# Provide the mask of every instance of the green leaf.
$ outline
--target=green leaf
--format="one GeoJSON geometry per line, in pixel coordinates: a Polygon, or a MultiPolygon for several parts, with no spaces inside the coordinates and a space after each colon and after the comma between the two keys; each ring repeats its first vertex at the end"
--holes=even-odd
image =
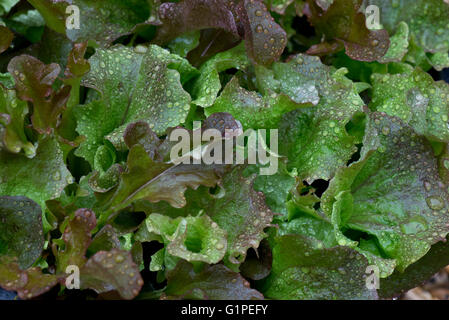
{"type": "Polygon", "coordinates": [[[203,64],[200,69],[200,76],[196,81],[193,90],[193,96],[195,99],[192,103],[205,108],[213,105],[222,87],[220,79],[220,73],[227,70],[234,68],[241,70],[246,69],[249,65],[249,60],[245,53],[243,44],[224,52],[219,53],[203,64]]]}
{"type": "Polygon", "coordinates": [[[449,142],[449,129],[448,125],[449,103],[449,85],[441,81],[435,82],[431,76],[417,68],[406,73],[396,74],[375,74],[372,76],[373,90],[373,97],[369,108],[377,111],[384,112],[391,116],[395,116],[407,123],[420,135],[424,135],[430,139],[440,141],[449,142]]]}
{"type": "Polygon", "coordinates": [[[428,253],[424,257],[408,267],[404,272],[396,271],[389,277],[380,281],[379,296],[382,298],[391,298],[397,296],[402,293],[413,288],[417,285],[423,283],[429,279],[439,271],[445,267],[449,262],[447,258],[449,255],[449,242],[439,242],[431,247],[428,253]]]}
{"type": "Polygon", "coordinates": [[[369,240],[362,239],[358,242],[347,237],[344,232],[348,231],[347,224],[353,214],[354,206],[354,200],[351,193],[348,191],[341,191],[335,198],[336,200],[333,205],[331,220],[334,230],[335,237],[339,245],[351,247],[366,257],[370,265],[376,265],[379,269],[379,278],[385,278],[392,274],[396,266],[396,260],[386,258],[374,239],[367,239],[369,240]]]}
{"type": "Polygon", "coordinates": [[[237,77],[233,77],[223,90],[221,94],[212,106],[205,109],[206,116],[219,112],[228,112],[241,122],[244,128],[251,128],[255,129],[264,128],[276,128],[283,115],[288,112],[305,106],[294,102],[285,95],[272,94],[261,98],[260,94],[254,91],[249,91],[241,87],[237,77]]]}
{"type": "Polygon", "coordinates": [[[377,61],[382,62],[380,63],[398,62],[402,61],[408,50],[409,42],[409,30],[408,25],[404,22],[400,22],[397,27],[397,29],[395,33],[390,39],[391,44],[386,54],[377,61]]]}
{"type": "Polygon", "coordinates": [[[219,227],[227,232],[228,247],[225,259],[225,264],[233,269],[238,268],[239,264],[244,261],[249,248],[257,249],[261,240],[266,237],[264,229],[270,226],[274,213],[267,207],[263,193],[255,191],[253,187],[256,175],[246,177],[242,176],[244,167],[236,167],[233,171],[225,176],[221,184],[224,190],[224,194],[215,198],[209,207],[205,208],[206,213],[217,223],[219,227]]]}
{"type": "Polygon", "coordinates": [[[218,263],[225,255],[227,246],[226,237],[226,232],[224,231],[206,215],[195,217],[190,216],[173,219],[160,214],[154,213],[147,218],[143,227],[147,228],[148,232],[156,234],[161,236],[166,247],[166,251],[171,255],[190,261],[200,261],[212,264],[218,263]]]}
{"type": "Polygon", "coordinates": [[[331,248],[323,248],[323,244],[319,241],[310,239],[300,235],[286,235],[277,238],[273,250],[273,267],[272,272],[263,285],[261,290],[267,298],[278,299],[323,299],[327,300],[344,299],[358,299],[365,300],[377,298],[377,291],[366,289],[366,268],[369,264],[362,255],[350,248],[338,246],[331,248]]]}
{"type": "Polygon", "coordinates": [[[0,4],[0,16],[7,14],[19,1],[20,0],[2,0],[0,4]]]}
{"type": "Polygon", "coordinates": [[[195,48],[199,45],[200,33],[198,32],[190,32],[178,37],[174,39],[167,45],[172,53],[173,53],[185,58],[189,52],[195,48]]]}
{"type": "Polygon", "coordinates": [[[185,261],[180,261],[174,270],[167,272],[167,286],[164,293],[164,299],[187,299],[234,300],[258,300],[263,299],[262,294],[255,290],[250,288],[250,284],[241,275],[230,270],[223,265],[219,264],[211,266],[206,266],[201,272],[197,273],[193,270],[193,266],[189,263],[185,261]]]}
{"type": "Polygon", "coordinates": [[[91,87],[99,91],[101,98],[79,107],[74,110],[78,122],[77,131],[86,137],[86,141],[82,143],[76,154],[85,158],[92,165],[97,148],[107,139],[118,149],[124,149],[123,134],[128,124],[141,120],[147,122],[152,130],[159,134],[163,133],[167,128],[176,126],[184,122],[190,109],[190,96],[183,88],[181,83],[188,80],[196,71],[189,65],[187,61],[153,44],[148,48],[140,46],[134,50],[117,44],[113,49],[104,50],[100,49],[89,60],[92,69],[84,78],[82,84],[87,87],[91,87]]]}
{"type": "MultiPolygon", "coordinates": [[[[254,190],[262,192],[265,196],[267,205],[272,210],[270,211],[287,216],[287,204],[286,204],[288,196],[295,185],[295,178],[287,171],[284,163],[279,161],[279,166],[277,172],[272,175],[258,175],[254,183],[254,190]]],[[[251,171],[253,172],[259,169],[258,166],[254,166],[251,171]]]]}
{"type": "Polygon", "coordinates": [[[0,199],[0,247],[6,246],[6,250],[5,254],[14,257],[18,257],[19,266],[23,269],[30,267],[41,255],[44,245],[42,218],[42,211],[38,204],[25,197],[16,197],[2,196],[0,199]]]}
{"type": "Polygon", "coordinates": [[[45,21],[44,20],[37,10],[28,10],[24,11],[20,11],[10,16],[6,20],[6,25],[12,30],[28,39],[31,43],[36,43],[40,41],[44,32],[45,21]]]}
{"type": "Polygon", "coordinates": [[[28,113],[28,107],[26,103],[18,99],[14,90],[9,90],[0,85],[0,150],[5,149],[12,153],[19,153],[23,150],[25,155],[30,158],[34,157],[36,153],[36,148],[28,139],[25,133],[24,120],[28,113]]]}
{"type": "Polygon", "coordinates": [[[43,208],[45,208],[45,201],[58,198],[65,187],[73,182],[73,177],[67,169],[64,163],[62,152],[57,141],[51,137],[47,137],[40,140],[34,159],[28,159],[21,155],[10,154],[5,152],[0,152],[0,195],[17,196],[25,196],[36,202],[43,208]]]}
{"type": "Polygon", "coordinates": [[[42,15],[50,28],[59,33],[66,34],[68,38],[74,42],[82,42],[90,40],[94,40],[99,46],[107,46],[120,37],[131,33],[136,25],[145,22],[150,15],[148,3],[146,0],[132,0],[124,2],[119,0],[112,1],[108,0],[89,1],[87,0],[28,0],[42,15]],[[78,6],[80,14],[80,28],[66,29],[66,20],[70,17],[73,12],[66,13],[66,10],[69,5],[74,5],[78,6]]]}
{"type": "Polygon", "coordinates": [[[373,113],[368,124],[360,160],[339,170],[323,196],[322,207],[327,214],[331,212],[337,196],[341,191],[348,191],[352,194],[353,202],[352,213],[346,211],[348,206],[342,207],[340,214],[346,228],[363,232],[375,237],[385,257],[396,260],[398,269],[402,271],[427,253],[431,245],[439,241],[444,240],[448,231],[446,227],[449,217],[447,209],[448,205],[447,187],[441,180],[438,174],[437,161],[430,146],[426,140],[419,136],[407,125],[397,118],[380,113],[373,113]]]}
{"type": "Polygon", "coordinates": [[[355,115],[362,111],[363,102],[357,92],[356,87],[350,80],[345,77],[346,69],[340,69],[336,71],[329,67],[322,65],[318,58],[303,55],[299,55],[288,63],[298,72],[296,78],[308,78],[310,88],[316,88],[320,97],[317,107],[303,108],[285,115],[280,125],[279,136],[283,138],[283,142],[280,146],[279,154],[288,156],[288,169],[297,168],[298,172],[298,177],[310,183],[318,179],[330,179],[334,174],[338,167],[344,166],[351,157],[357,150],[356,145],[356,137],[349,135],[345,127],[355,115]]]}
{"type": "Polygon", "coordinates": [[[417,0],[412,2],[405,0],[390,1],[376,0],[365,0],[365,5],[376,5],[381,9],[380,22],[387,30],[390,34],[395,33],[398,27],[398,24],[402,21],[406,22],[410,30],[410,35],[416,39],[418,46],[422,48],[426,52],[449,52],[449,5],[447,2],[438,0],[417,0]]]}
{"type": "MultiPolygon", "coordinates": [[[[321,241],[326,248],[331,248],[338,245],[333,227],[330,221],[316,213],[315,216],[303,213],[295,212],[289,220],[290,221],[279,223],[279,228],[276,234],[277,236],[292,235],[300,235],[321,241]]],[[[290,213],[294,209],[290,209],[290,213]]]]}

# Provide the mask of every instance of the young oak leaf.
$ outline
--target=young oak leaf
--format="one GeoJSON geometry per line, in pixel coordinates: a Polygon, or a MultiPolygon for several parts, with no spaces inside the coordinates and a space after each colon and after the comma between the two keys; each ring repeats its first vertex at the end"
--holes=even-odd
{"type": "Polygon", "coordinates": [[[368,262],[361,254],[350,248],[338,246],[330,248],[323,248],[323,242],[300,235],[285,235],[276,238],[273,248],[273,262],[272,271],[261,287],[261,291],[267,298],[278,299],[307,299],[328,300],[343,299],[360,300],[377,299],[376,290],[368,290],[366,284],[366,269],[368,262]]]}
{"type": "Polygon", "coordinates": [[[191,99],[189,94],[182,88],[182,83],[188,80],[196,73],[196,69],[190,66],[187,61],[153,44],[148,48],[140,46],[134,49],[118,45],[110,49],[106,50],[99,49],[89,60],[91,71],[84,77],[82,85],[96,89],[101,95],[100,99],[78,107],[74,110],[77,121],[77,132],[87,137],[75,154],[83,157],[93,165],[94,156],[98,147],[103,144],[103,140],[107,139],[119,150],[124,149],[123,134],[128,124],[141,120],[147,122],[152,130],[159,134],[164,133],[167,128],[176,126],[184,122],[189,112],[191,99]]]}
{"type": "Polygon", "coordinates": [[[54,63],[46,65],[34,57],[27,55],[21,55],[13,58],[8,65],[8,70],[14,78],[16,85],[17,95],[21,100],[32,102],[33,106],[32,123],[34,128],[40,133],[51,133],[57,126],[58,117],[62,112],[69,98],[70,92],[70,86],[64,86],[57,93],[51,88],[60,73],[60,66],[54,63]]]}
{"type": "Polygon", "coordinates": [[[23,151],[28,158],[33,158],[36,153],[36,147],[29,141],[25,133],[25,118],[28,113],[28,107],[26,102],[22,101],[17,98],[15,90],[8,89],[0,85],[0,150],[4,149],[9,152],[17,154],[23,151]]]}
{"type": "Polygon", "coordinates": [[[445,142],[449,142],[449,129],[448,125],[449,117],[449,85],[441,81],[435,82],[430,75],[418,68],[408,72],[397,74],[372,74],[373,92],[373,96],[369,107],[374,110],[386,113],[391,116],[395,116],[412,126],[417,133],[425,136],[432,140],[445,142]]]}
{"type": "MultiPolygon", "coordinates": [[[[327,9],[323,9],[319,4],[317,0],[307,0],[308,5],[305,12],[310,22],[320,34],[324,35],[327,41],[336,41],[339,43],[343,43],[346,50],[346,54],[353,59],[357,60],[370,62],[375,61],[382,57],[386,54],[390,44],[387,30],[371,30],[366,27],[366,17],[360,10],[361,5],[363,0],[334,0],[327,9]]],[[[312,51],[321,51],[317,48],[324,48],[328,45],[324,43],[311,48],[312,51]]]]}
{"type": "Polygon", "coordinates": [[[150,15],[150,9],[147,1],[143,0],[119,1],[121,0],[99,0],[95,1],[83,0],[30,0],[29,2],[39,11],[44,18],[48,26],[57,32],[67,35],[68,38],[74,42],[82,42],[90,40],[94,40],[99,45],[103,47],[107,46],[120,37],[128,34],[132,32],[137,24],[144,23],[150,15]],[[70,16],[74,15],[78,11],[68,10],[68,6],[77,6],[79,10],[79,23],[81,27],[66,28],[66,22],[75,22],[77,17],[73,17],[75,20],[70,20],[70,16]]]}
{"type": "Polygon", "coordinates": [[[57,251],[55,246],[54,251],[56,259],[56,263],[58,268],[58,272],[64,273],[67,267],[71,265],[75,265],[79,267],[83,266],[87,260],[85,256],[88,248],[92,241],[91,234],[96,225],[96,218],[94,212],[87,209],[79,209],[74,214],[73,218],[70,218],[65,228],[62,238],[64,242],[64,248],[60,248],[57,251]]]}
{"type": "Polygon", "coordinates": [[[263,295],[259,292],[251,288],[249,282],[242,277],[239,273],[235,273],[223,265],[219,264],[205,267],[201,272],[197,273],[193,270],[193,266],[188,262],[181,260],[174,269],[167,273],[167,286],[161,299],[190,299],[231,300],[259,300],[263,299],[263,295]]]}
{"type": "Polygon", "coordinates": [[[168,253],[173,256],[182,258],[188,261],[201,261],[210,264],[218,263],[224,257],[227,247],[226,236],[226,232],[222,229],[206,215],[194,217],[190,216],[173,219],[164,215],[153,213],[145,220],[145,224],[141,227],[146,227],[148,232],[152,234],[160,235],[168,253]]]}
{"type": "Polygon", "coordinates": [[[25,197],[18,197],[2,196],[0,199],[0,243],[2,247],[6,246],[6,250],[5,254],[11,256],[16,257],[20,268],[25,269],[31,266],[40,256],[44,246],[44,242],[42,218],[42,212],[40,206],[33,201],[25,197]]]}
{"type": "Polygon", "coordinates": [[[337,195],[343,191],[350,191],[353,200],[352,213],[340,212],[345,217],[345,226],[350,229],[362,231],[376,238],[382,250],[388,258],[396,260],[398,270],[403,271],[410,265],[425,255],[429,250],[431,245],[445,239],[449,229],[448,198],[447,187],[439,177],[437,161],[430,146],[426,140],[418,135],[406,124],[399,119],[382,113],[373,113],[370,118],[360,160],[348,167],[340,168],[323,196],[322,208],[329,215],[337,195]]]}
{"type": "Polygon", "coordinates": [[[100,205],[103,211],[101,222],[102,223],[113,213],[118,211],[133,203],[134,201],[143,199],[152,202],[166,201],[175,208],[180,208],[186,205],[186,200],[184,196],[185,191],[188,187],[195,189],[202,185],[209,187],[214,187],[220,179],[220,173],[222,168],[218,166],[210,166],[191,164],[185,164],[173,165],[172,163],[156,162],[150,158],[143,146],[139,144],[132,147],[129,153],[127,163],[127,171],[122,174],[119,186],[112,190],[101,200],[100,205]]]}

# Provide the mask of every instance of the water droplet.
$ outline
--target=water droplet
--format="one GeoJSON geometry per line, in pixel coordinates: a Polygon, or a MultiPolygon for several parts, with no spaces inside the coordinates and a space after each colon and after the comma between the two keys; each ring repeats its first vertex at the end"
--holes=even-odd
{"type": "Polygon", "coordinates": [[[54,173],[52,177],[54,181],[59,181],[61,179],[61,175],[59,171],[58,171],[54,172],[54,173]]]}
{"type": "Polygon", "coordinates": [[[419,216],[414,216],[406,223],[401,224],[401,231],[405,234],[416,234],[423,231],[427,230],[427,223],[425,219],[423,217],[419,216]]]}
{"type": "Polygon", "coordinates": [[[449,159],[444,159],[443,162],[444,166],[448,171],[449,169],[449,159]]]}
{"type": "Polygon", "coordinates": [[[444,208],[444,203],[442,199],[438,196],[431,196],[425,199],[430,209],[435,210],[440,210],[444,208]]]}

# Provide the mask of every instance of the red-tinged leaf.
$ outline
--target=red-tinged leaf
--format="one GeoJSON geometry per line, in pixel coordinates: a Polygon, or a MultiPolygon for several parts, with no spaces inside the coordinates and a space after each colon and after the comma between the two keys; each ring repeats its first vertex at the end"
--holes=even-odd
{"type": "Polygon", "coordinates": [[[9,48],[14,37],[13,33],[7,28],[3,26],[0,25],[0,53],[4,52],[5,51],[9,48]]]}
{"type": "MultiPolygon", "coordinates": [[[[343,43],[345,47],[347,55],[353,59],[367,62],[376,61],[382,57],[387,53],[390,43],[387,30],[371,30],[366,27],[366,17],[360,10],[362,0],[334,0],[332,4],[325,10],[318,4],[316,0],[307,0],[308,5],[305,10],[309,20],[319,33],[325,37],[325,42],[332,41],[338,41],[343,43]]],[[[321,45],[320,52],[324,48],[333,48],[333,45],[325,44],[321,45]]],[[[317,50],[317,48],[313,48],[310,53],[317,50]]]]}
{"type": "Polygon", "coordinates": [[[273,62],[279,59],[286,45],[287,39],[286,33],[273,19],[262,1],[254,0],[244,0],[237,6],[236,11],[239,17],[239,22],[244,30],[245,45],[246,45],[248,55],[256,64],[269,65],[273,62]]]}
{"type": "Polygon", "coordinates": [[[40,268],[32,268],[26,271],[27,276],[28,280],[25,286],[17,290],[19,298],[24,299],[30,299],[41,295],[47,292],[59,282],[60,278],[57,276],[49,274],[43,274],[40,268]]]}
{"type": "Polygon", "coordinates": [[[163,25],[158,29],[158,33],[155,42],[163,44],[184,33],[193,31],[213,28],[214,29],[219,29],[232,34],[237,38],[239,38],[237,27],[233,14],[226,4],[226,1],[220,0],[184,0],[177,3],[168,2],[162,4],[159,8],[159,17],[163,25]]]}
{"type": "Polygon", "coordinates": [[[96,219],[95,215],[92,211],[85,209],[80,209],[75,212],[73,219],[69,221],[62,237],[62,238],[65,243],[65,249],[55,253],[58,269],[61,272],[65,272],[66,267],[70,265],[75,265],[79,267],[83,266],[86,262],[86,258],[85,256],[88,248],[92,241],[91,234],[96,225],[96,219]]]}
{"type": "Polygon", "coordinates": [[[68,57],[68,61],[67,66],[65,72],[65,76],[68,78],[80,78],[85,74],[90,71],[90,65],[88,60],[84,59],[85,54],[87,49],[87,41],[82,43],[75,43],[71,52],[68,57]]]}
{"type": "Polygon", "coordinates": [[[20,299],[29,299],[34,298],[48,291],[58,283],[62,279],[59,277],[54,275],[42,273],[41,269],[37,267],[25,270],[21,270],[15,259],[7,256],[2,256],[0,259],[0,286],[6,290],[11,291],[16,291],[20,299]]]}
{"type": "Polygon", "coordinates": [[[57,93],[51,88],[60,73],[60,66],[54,63],[46,65],[34,57],[27,55],[22,55],[13,58],[8,65],[8,70],[15,79],[17,93],[19,98],[25,101],[32,102],[34,107],[32,118],[33,127],[39,132],[44,133],[50,133],[56,127],[58,117],[63,110],[69,97],[70,91],[70,86],[64,86],[57,93]]]}
{"type": "Polygon", "coordinates": [[[108,251],[101,251],[97,253],[89,259],[81,271],[81,284],[82,288],[89,288],[94,290],[99,293],[109,292],[109,291],[117,290],[123,299],[133,299],[138,295],[143,285],[143,280],[136,265],[133,260],[131,253],[126,251],[115,249],[108,251]]]}

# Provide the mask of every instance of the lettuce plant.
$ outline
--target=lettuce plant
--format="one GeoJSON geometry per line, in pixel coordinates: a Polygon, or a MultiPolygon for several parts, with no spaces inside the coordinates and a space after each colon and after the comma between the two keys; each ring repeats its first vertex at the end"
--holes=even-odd
{"type": "MultiPolygon", "coordinates": [[[[421,283],[449,263],[449,108],[449,85],[439,79],[439,71],[449,67],[449,2],[441,0],[181,0],[172,2],[156,0],[33,0],[23,1],[3,0],[0,9],[0,287],[22,298],[145,299],[389,299],[421,283]],[[240,146],[227,130],[278,133],[276,146],[266,135],[259,140],[278,163],[273,175],[260,174],[266,163],[236,163],[174,162],[172,156],[177,142],[170,138],[181,129],[194,142],[199,131],[211,129],[219,133],[218,139],[200,142],[200,154],[214,150],[217,142],[230,141],[232,156],[242,146],[249,156],[249,140],[240,146]]],[[[184,159],[197,159],[198,149],[181,154],[184,159]]]]}

